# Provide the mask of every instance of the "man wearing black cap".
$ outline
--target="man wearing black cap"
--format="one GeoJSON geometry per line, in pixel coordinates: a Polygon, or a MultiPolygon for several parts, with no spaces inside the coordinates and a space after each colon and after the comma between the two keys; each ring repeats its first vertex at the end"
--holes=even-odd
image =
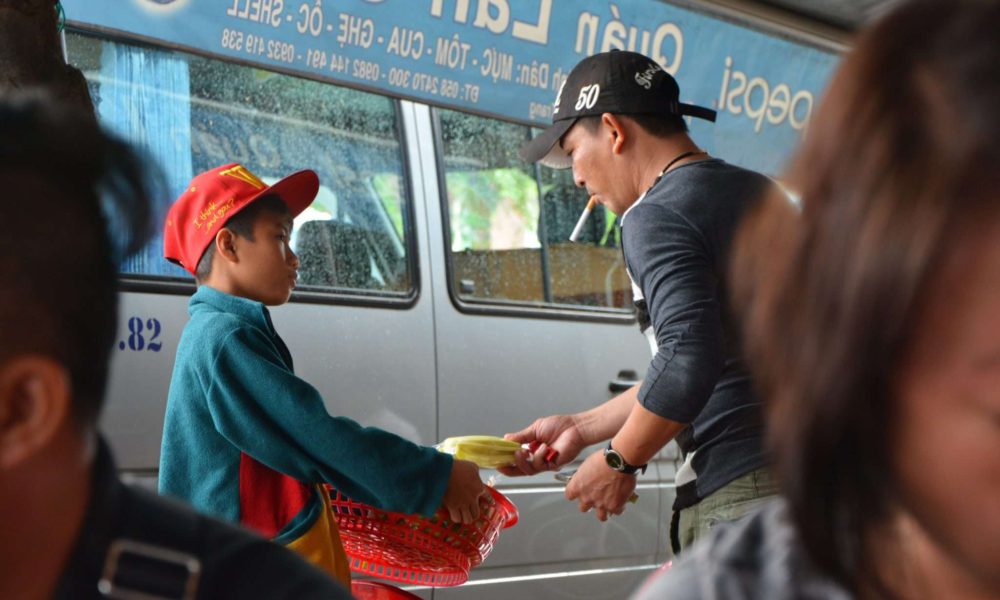
{"type": "Polygon", "coordinates": [[[504,470],[508,474],[530,474],[560,466],[574,459],[584,447],[611,439],[604,451],[591,454],[571,480],[565,496],[578,502],[581,511],[595,509],[599,520],[621,513],[636,484],[637,475],[665,444],[676,437],[686,459],[680,471],[670,537],[675,551],[690,544],[717,522],[736,519],[775,492],[765,467],[761,408],[739,354],[736,329],[727,312],[726,276],[730,243],[739,219],[771,183],[766,177],[711,157],[688,136],[684,115],[715,121],[713,110],[679,102],[679,84],[653,60],[633,52],[613,51],[586,58],[571,71],[554,104],[553,124],[520,151],[523,158],[557,168],[572,168],[576,185],[586,188],[591,197],[621,217],[623,251],[634,294],[640,327],[650,340],[654,355],[643,383],[593,409],[581,413],[542,418],[509,438],[524,443],[538,442],[533,453],[519,452],[517,466],[504,470]]]}

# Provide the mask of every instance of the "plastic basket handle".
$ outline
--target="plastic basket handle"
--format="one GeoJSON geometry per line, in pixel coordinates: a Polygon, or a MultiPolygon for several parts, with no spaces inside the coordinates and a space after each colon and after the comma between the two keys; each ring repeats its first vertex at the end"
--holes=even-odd
{"type": "Polygon", "coordinates": [[[504,511],[504,529],[514,526],[518,522],[519,518],[518,508],[505,496],[493,487],[487,487],[487,488],[500,510],[504,511]]]}

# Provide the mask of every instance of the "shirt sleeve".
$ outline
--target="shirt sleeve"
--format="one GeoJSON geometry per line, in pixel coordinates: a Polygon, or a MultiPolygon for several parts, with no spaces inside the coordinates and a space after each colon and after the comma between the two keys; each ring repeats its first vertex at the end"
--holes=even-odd
{"type": "Polygon", "coordinates": [[[229,334],[214,361],[208,393],[208,406],[216,429],[241,451],[273,469],[304,482],[329,483],[351,498],[389,510],[430,515],[440,506],[451,473],[452,457],[429,447],[420,446],[379,428],[365,428],[349,418],[329,416],[319,391],[287,369],[265,332],[252,328],[241,328],[229,334]]]}
{"type": "Polygon", "coordinates": [[[657,344],[657,349],[637,397],[645,408],[662,417],[681,423],[691,423],[705,406],[722,372],[724,364],[724,338],[718,294],[718,281],[702,235],[683,217],[668,208],[652,204],[638,204],[630,211],[623,236],[624,252],[630,269],[645,298],[657,344]]]}

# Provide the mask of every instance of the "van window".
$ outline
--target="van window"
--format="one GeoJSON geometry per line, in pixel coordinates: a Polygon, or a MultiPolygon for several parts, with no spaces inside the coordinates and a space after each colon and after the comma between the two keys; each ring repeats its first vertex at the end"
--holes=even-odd
{"type": "MultiPolygon", "coordinates": [[[[291,242],[300,259],[299,291],[405,295],[412,290],[414,278],[410,259],[412,231],[410,200],[404,175],[402,144],[396,101],[386,97],[189,54],[104,40],[79,34],[67,35],[67,49],[72,63],[85,72],[101,123],[144,148],[166,173],[165,210],[194,174],[230,162],[240,162],[268,183],[306,167],[318,172],[322,186],[316,201],[296,219],[291,242]]],[[[144,279],[190,280],[190,274],[162,258],[162,237],[153,240],[143,253],[120,266],[123,273],[144,279]]]]}
{"type": "Polygon", "coordinates": [[[631,307],[631,291],[620,248],[620,237],[615,215],[600,205],[594,209],[577,243],[567,241],[588,200],[585,190],[575,187],[570,170],[559,171],[524,162],[516,152],[533,135],[530,127],[443,109],[437,111],[443,161],[443,183],[448,226],[452,288],[460,302],[501,306],[512,304],[625,312],[631,307]]]}

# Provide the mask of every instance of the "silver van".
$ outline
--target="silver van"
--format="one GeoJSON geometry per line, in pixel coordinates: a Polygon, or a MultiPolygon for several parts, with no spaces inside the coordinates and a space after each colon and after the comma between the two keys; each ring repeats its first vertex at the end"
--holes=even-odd
{"type": "MultiPolygon", "coordinates": [[[[320,389],[329,410],[429,446],[449,436],[513,432],[543,415],[577,412],[597,405],[642,379],[651,350],[635,324],[614,215],[597,208],[577,244],[566,241],[587,199],[568,174],[521,162],[516,150],[534,134],[528,125],[378,93],[376,83],[344,87],[332,81],[379,75],[377,61],[362,55],[344,63],[341,46],[319,53],[270,40],[265,53],[305,63],[312,71],[266,63],[263,38],[232,29],[231,23],[277,28],[281,21],[261,21],[263,6],[275,17],[280,2],[215,2],[221,45],[215,49],[168,42],[88,20],[82,0],[66,1],[82,20],[66,37],[67,59],[86,74],[100,121],[144,147],[166,173],[166,205],[197,172],[238,161],[269,182],[304,167],[318,171],[322,186],[317,201],[296,220],[291,242],[301,261],[299,284],[289,304],[272,310],[273,322],[294,356],[297,374],[320,389]]],[[[551,473],[528,478],[496,478],[496,486],[518,506],[521,522],[502,533],[494,552],[463,586],[449,588],[407,587],[425,599],[624,598],[657,566],[670,559],[668,530],[677,452],[671,443],[640,478],[637,503],[605,524],[577,511],[551,473]]],[[[723,158],[774,174],[804,129],[816,95],[835,61],[830,45],[794,46],[792,27],[771,38],[737,25],[736,13],[723,5],[716,20],[672,8],[687,31],[718,30],[701,38],[719,47],[703,53],[692,43],[684,59],[703,66],[698,84],[720,113],[720,127],[703,136],[709,150],[720,147],[723,158]]],[[[188,273],[164,261],[159,238],[122,266],[121,332],[102,424],[126,479],[155,488],[168,383],[194,283],[188,273]]],[[[537,10],[566,10],[576,18],[577,53],[588,30],[594,51],[599,10],[614,13],[604,33],[617,31],[619,8],[615,3],[585,2],[554,5],[544,0],[537,10]]],[[[136,0],[130,5],[103,2],[102,18],[113,23],[117,12],[147,11],[141,22],[173,23],[171,11],[195,10],[184,0],[136,0]]],[[[666,21],[651,36],[632,26],[633,39],[676,40],[676,67],[680,61],[681,29],[666,21]]],[[[438,19],[442,3],[435,1],[424,18],[472,36],[456,2],[452,21],[438,19]]],[[[462,107],[460,93],[483,99],[498,87],[459,86],[452,80],[455,99],[438,105],[462,107]]],[[[298,14],[316,16],[319,0],[283,14],[307,41],[298,14]]],[[[622,4],[637,18],[668,3],[632,0],[622,4]]],[[[389,10],[378,0],[365,0],[357,11],[389,10]]],[[[339,24],[352,28],[355,17],[341,12],[339,24]]],[[[387,81],[409,72],[386,68],[387,81]]],[[[550,93],[532,108],[549,110],[550,93]]]]}
{"type": "MultiPolygon", "coordinates": [[[[316,169],[323,185],[317,201],[296,220],[292,243],[301,260],[299,285],[289,304],[272,310],[274,322],[294,356],[297,373],[322,391],[329,412],[386,429],[426,445],[450,436],[512,432],[547,414],[578,411],[598,404],[640,379],[649,360],[649,347],[633,321],[631,294],[611,213],[596,212],[580,243],[565,241],[587,199],[566,174],[539,169],[518,159],[516,150],[532,133],[528,127],[187,54],[70,33],[66,42],[71,61],[85,72],[101,120],[142,141],[167,170],[168,187],[179,190],[194,173],[236,160],[269,181],[301,168],[316,169]]],[[[427,598],[610,598],[632,590],[651,569],[668,559],[667,528],[674,466],[668,454],[642,476],[639,501],[622,516],[603,524],[563,499],[563,486],[549,474],[528,478],[497,478],[496,485],[519,507],[520,524],[503,532],[494,552],[463,587],[415,590],[427,598]]],[[[162,259],[160,240],[124,266],[120,337],[102,426],[128,479],[155,486],[167,387],[194,280],[162,259]]]]}

